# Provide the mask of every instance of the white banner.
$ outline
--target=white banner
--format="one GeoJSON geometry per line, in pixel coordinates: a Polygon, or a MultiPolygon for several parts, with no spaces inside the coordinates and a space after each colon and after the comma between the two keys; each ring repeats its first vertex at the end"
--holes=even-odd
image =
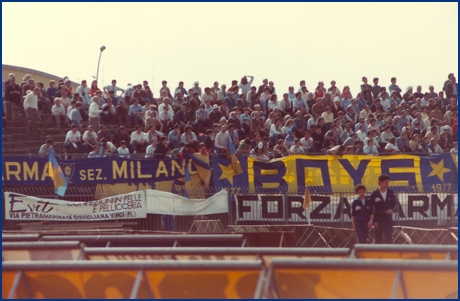
{"type": "Polygon", "coordinates": [[[146,192],[146,209],[148,214],[162,214],[180,216],[207,215],[211,214],[228,213],[228,201],[227,199],[228,195],[227,190],[224,189],[208,199],[188,199],[172,193],[155,190],[148,190],[146,192]]]}
{"type": "Polygon", "coordinates": [[[77,221],[91,221],[121,219],[146,218],[145,203],[145,195],[143,191],[137,191],[131,193],[118,195],[98,200],[86,202],[73,202],[64,200],[39,198],[10,192],[5,192],[5,218],[8,220],[44,220],[77,221]]]}

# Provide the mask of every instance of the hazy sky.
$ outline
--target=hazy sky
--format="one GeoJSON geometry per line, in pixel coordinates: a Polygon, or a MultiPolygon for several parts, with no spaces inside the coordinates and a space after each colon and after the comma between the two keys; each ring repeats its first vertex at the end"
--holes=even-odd
{"type": "Polygon", "coordinates": [[[438,92],[450,72],[458,73],[458,3],[2,3],[2,63],[32,68],[60,76],[69,76],[73,81],[91,80],[96,73],[100,45],[108,47],[102,54],[99,76],[100,87],[115,78],[123,89],[129,82],[135,84],[147,78],[157,98],[162,79],[167,79],[169,87],[175,88],[181,79],[188,89],[196,79],[202,87],[211,86],[215,80],[228,86],[233,79],[240,80],[243,75],[254,75],[256,87],[266,78],[274,81],[279,96],[291,85],[298,87],[300,80],[305,79],[309,90],[313,91],[320,80],[324,81],[327,88],[333,78],[340,89],[349,84],[353,95],[357,95],[362,76],[379,77],[381,85],[389,86],[391,76],[396,76],[403,91],[409,85],[422,85],[425,92],[432,83],[438,92]]]}

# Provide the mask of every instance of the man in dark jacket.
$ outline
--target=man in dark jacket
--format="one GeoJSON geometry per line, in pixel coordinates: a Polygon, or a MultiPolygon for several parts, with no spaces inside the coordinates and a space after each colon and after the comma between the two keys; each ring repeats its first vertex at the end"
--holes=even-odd
{"type": "Polygon", "coordinates": [[[352,220],[353,230],[356,234],[359,243],[366,243],[368,235],[369,230],[373,225],[373,217],[374,219],[373,206],[371,200],[365,196],[366,192],[366,188],[363,184],[358,184],[355,189],[358,196],[353,202],[351,207],[352,211],[352,220]]]}
{"type": "Polygon", "coordinates": [[[390,180],[388,175],[383,174],[378,177],[379,188],[373,191],[370,197],[374,210],[375,243],[378,244],[383,244],[383,235],[385,244],[392,244],[393,224],[392,214],[396,210],[397,202],[395,193],[390,189],[388,188],[390,180]]]}
{"type": "Polygon", "coordinates": [[[456,81],[456,80],[455,76],[452,76],[449,83],[446,86],[446,93],[447,99],[453,98],[458,99],[458,84],[456,81]]]}

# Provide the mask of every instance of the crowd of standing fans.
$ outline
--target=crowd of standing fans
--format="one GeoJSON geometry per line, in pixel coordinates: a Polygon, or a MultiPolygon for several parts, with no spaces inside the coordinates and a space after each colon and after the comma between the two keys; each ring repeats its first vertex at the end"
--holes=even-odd
{"type": "MultiPolygon", "coordinates": [[[[388,87],[379,85],[379,78],[373,78],[371,85],[366,77],[362,77],[361,90],[353,93],[347,85],[340,89],[333,80],[327,88],[322,80],[312,89],[307,88],[306,81],[301,79],[298,87],[290,86],[286,91],[278,92],[273,82],[264,78],[259,85],[255,85],[253,76],[246,76],[227,85],[216,82],[202,89],[199,82],[194,82],[192,88],[186,89],[181,81],[176,88],[169,88],[167,81],[163,81],[158,97],[154,97],[147,81],[124,89],[118,87],[115,79],[109,85],[99,88],[95,80],[89,86],[85,79],[74,92],[69,78],[47,83],[35,82],[30,76],[25,76],[22,82],[17,82],[13,73],[4,84],[4,100],[13,102],[21,108],[22,117],[28,121],[27,132],[32,133],[36,132],[36,121],[47,115],[53,115],[56,127],[69,128],[64,143],[65,152],[69,154],[84,153],[90,157],[107,156],[129,157],[133,154],[141,154],[148,158],[163,158],[181,155],[186,152],[225,153],[229,151],[229,140],[239,154],[251,154],[261,160],[268,160],[292,154],[305,154],[324,153],[341,155],[347,153],[375,155],[386,153],[438,154],[448,152],[457,153],[458,111],[457,107],[458,85],[454,74],[450,74],[437,92],[431,84],[425,92],[421,86],[409,86],[403,90],[398,86],[396,78],[391,78],[388,87]],[[108,128],[118,128],[113,136],[108,128]],[[127,128],[135,128],[132,133],[127,133],[127,128]]],[[[40,154],[45,155],[50,150],[54,150],[50,139],[40,149],[40,154]]]]}

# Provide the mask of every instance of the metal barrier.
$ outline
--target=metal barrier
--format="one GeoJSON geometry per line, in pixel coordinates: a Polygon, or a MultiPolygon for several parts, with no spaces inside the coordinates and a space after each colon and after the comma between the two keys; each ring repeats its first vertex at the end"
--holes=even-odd
{"type": "Polygon", "coordinates": [[[273,259],[264,283],[264,287],[256,297],[265,298],[301,298],[305,299],[324,298],[344,299],[352,298],[458,298],[458,261],[450,260],[403,260],[375,259],[359,260],[327,259],[323,260],[313,259],[273,259]]]}
{"type": "Polygon", "coordinates": [[[458,246],[443,246],[421,245],[376,245],[356,244],[351,251],[350,257],[369,259],[415,259],[419,260],[424,259],[447,260],[458,260],[458,246]]]}
{"type": "Polygon", "coordinates": [[[2,298],[58,298],[62,299],[85,298],[128,298],[132,299],[143,298],[200,298],[250,298],[254,297],[257,287],[261,287],[263,266],[261,261],[190,261],[186,262],[180,261],[67,261],[2,262],[2,298]]]}

